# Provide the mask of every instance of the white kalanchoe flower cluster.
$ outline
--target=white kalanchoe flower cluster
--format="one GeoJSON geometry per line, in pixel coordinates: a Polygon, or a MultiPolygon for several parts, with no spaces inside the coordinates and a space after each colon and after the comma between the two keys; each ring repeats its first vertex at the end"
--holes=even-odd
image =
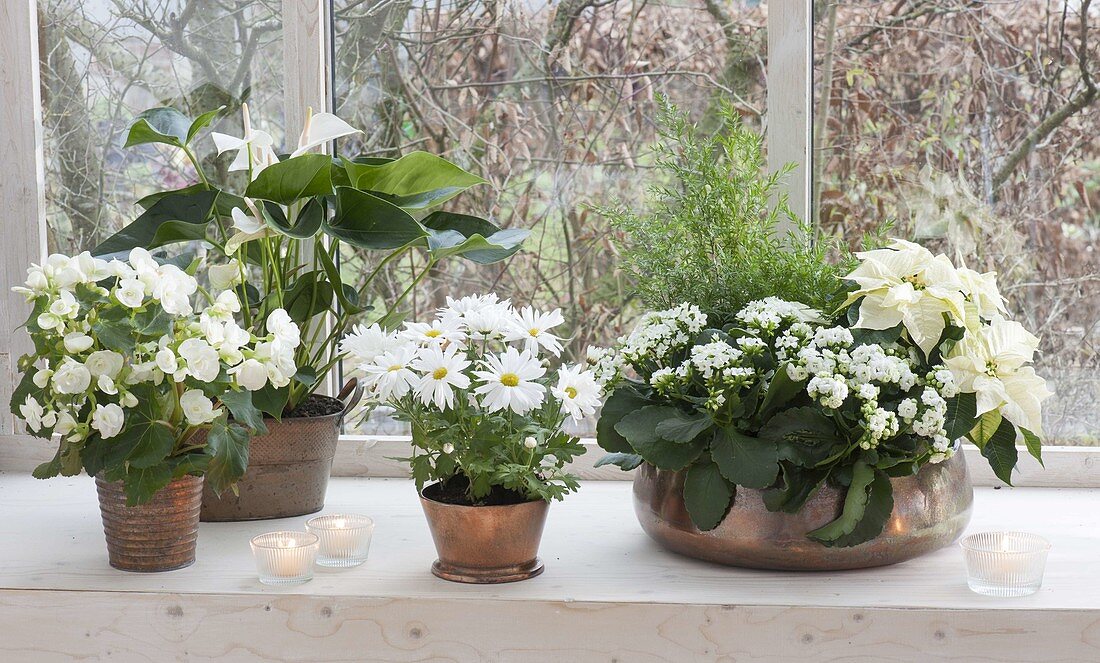
{"type": "Polygon", "coordinates": [[[675,352],[689,346],[697,334],[707,327],[707,318],[696,305],[682,304],[674,308],[663,311],[648,312],[642,316],[635,328],[628,336],[619,339],[619,353],[624,361],[638,367],[649,365],[660,367],[666,365],[671,355],[675,352]]]}

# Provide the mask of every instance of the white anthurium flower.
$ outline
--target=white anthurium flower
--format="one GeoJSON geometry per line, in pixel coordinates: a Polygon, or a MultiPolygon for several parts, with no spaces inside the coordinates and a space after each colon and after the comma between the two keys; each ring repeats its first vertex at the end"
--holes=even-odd
{"type": "Polygon", "coordinates": [[[192,389],[184,392],[180,397],[180,403],[181,409],[188,424],[193,425],[202,425],[210,422],[218,418],[222,412],[221,408],[214,408],[211,399],[197,389],[192,389]]]}
{"type": "Polygon", "coordinates": [[[470,361],[460,354],[458,348],[452,346],[445,350],[436,344],[423,349],[410,365],[422,375],[416,386],[415,391],[424,405],[434,404],[439,410],[445,410],[454,406],[454,388],[465,389],[470,386],[470,378],[462,372],[469,367],[470,361]]]}
{"type": "Polygon", "coordinates": [[[940,339],[946,325],[944,313],[961,326],[966,321],[965,304],[961,282],[951,261],[942,254],[933,256],[927,249],[911,242],[896,239],[890,248],[857,253],[862,263],[845,278],[858,284],[859,289],[850,294],[844,307],[862,297],[856,328],[887,329],[902,323],[914,342],[928,355],[940,339]]]}
{"type": "Polygon", "coordinates": [[[395,350],[405,344],[405,340],[400,339],[397,334],[388,334],[376,323],[369,326],[355,325],[350,334],[340,341],[339,348],[341,353],[350,355],[361,362],[372,362],[377,357],[385,353],[395,350]]]}
{"type": "Polygon", "coordinates": [[[77,331],[66,334],[64,338],[63,343],[66,351],[71,354],[78,354],[87,350],[94,344],[94,339],[90,336],[82,332],[77,331]]]}
{"type": "Polygon", "coordinates": [[[377,356],[371,361],[360,364],[359,368],[365,375],[364,386],[375,401],[382,402],[403,397],[415,388],[420,378],[410,367],[417,356],[417,347],[410,344],[387,351],[377,356]]]}
{"type": "Polygon", "coordinates": [[[978,414],[1000,409],[1002,415],[1012,423],[1042,437],[1041,420],[1041,402],[1052,395],[1044,380],[1035,373],[1033,368],[1024,365],[1031,361],[1038,344],[1038,339],[1017,322],[998,318],[976,333],[970,332],[952,348],[945,361],[961,391],[975,393],[978,414]]]}
{"type": "Polygon", "coordinates": [[[461,319],[446,319],[439,318],[429,323],[415,322],[404,322],[405,329],[398,336],[413,343],[424,345],[437,344],[443,345],[452,344],[464,349],[467,336],[464,330],[465,325],[461,319]]]}
{"type": "Polygon", "coordinates": [[[529,306],[525,306],[519,311],[517,324],[510,330],[506,332],[504,337],[506,341],[523,341],[524,349],[533,354],[538,354],[541,347],[555,356],[559,356],[562,350],[560,338],[547,331],[564,323],[564,318],[559,308],[547,313],[539,312],[529,306]]]}
{"type": "Polygon", "coordinates": [[[244,135],[240,138],[212,131],[211,136],[220,155],[229,151],[238,150],[237,154],[229,167],[229,171],[247,170],[251,167],[253,179],[265,168],[279,161],[274,149],[274,141],[271,135],[265,131],[253,129],[247,104],[242,104],[244,135]]]}
{"type": "Polygon", "coordinates": [[[210,265],[207,271],[211,286],[216,290],[226,291],[241,283],[242,277],[241,263],[236,259],[232,259],[228,264],[210,265]]]}
{"type": "Polygon", "coordinates": [[[561,401],[562,406],[575,422],[579,423],[582,419],[595,413],[596,409],[601,403],[601,395],[602,389],[593,372],[580,366],[564,366],[559,369],[557,385],[551,389],[552,394],[561,401]]]}
{"type": "Polygon", "coordinates": [[[91,384],[91,374],[89,370],[84,364],[77,362],[71,358],[66,357],[54,373],[52,377],[53,388],[59,393],[72,395],[85,392],[91,384]]]}
{"type": "Polygon", "coordinates": [[[291,153],[291,158],[301,155],[313,148],[329,142],[337,138],[361,132],[335,115],[325,112],[314,114],[309,107],[297,149],[291,153]]]}
{"type": "Polygon", "coordinates": [[[124,412],[118,404],[111,403],[106,405],[97,404],[92,415],[91,426],[93,429],[99,432],[101,438],[106,439],[113,437],[119,434],[124,426],[125,418],[124,412]]]}
{"type": "Polygon", "coordinates": [[[543,376],[546,371],[535,354],[527,351],[519,351],[512,347],[507,347],[503,353],[487,356],[483,364],[486,370],[476,371],[472,374],[484,383],[474,389],[475,393],[482,396],[482,405],[490,412],[508,409],[518,414],[523,415],[541,405],[545,397],[546,386],[533,381],[543,376]]]}
{"type": "Polygon", "coordinates": [[[231,212],[234,227],[238,232],[228,239],[225,246],[225,252],[230,255],[236,254],[242,244],[250,241],[270,236],[276,233],[263,222],[262,214],[259,209],[251,199],[245,198],[246,205],[250,208],[248,213],[239,208],[233,208],[231,212]]]}

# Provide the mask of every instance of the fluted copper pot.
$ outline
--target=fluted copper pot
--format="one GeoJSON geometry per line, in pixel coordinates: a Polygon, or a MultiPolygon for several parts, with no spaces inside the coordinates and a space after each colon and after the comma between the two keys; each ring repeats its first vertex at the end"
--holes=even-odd
{"type": "Polygon", "coordinates": [[[825,485],[795,515],[767,511],[760,491],[738,487],[734,503],[725,519],[714,530],[701,532],[692,523],[682,498],[684,473],[660,470],[646,463],[637,470],[633,487],[635,511],[644,531],[664,547],[677,553],[732,566],[777,570],[836,570],[875,567],[897,563],[943,548],[958,539],[971,518],[973,491],[963,454],[959,453],[941,464],[924,466],[915,476],[892,479],[894,509],[880,536],[854,547],[828,547],[807,538],[805,534],[837,518],[842,510],[844,492],[825,485]]]}
{"type": "Polygon", "coordinates": [[[337,446],[341,421],[358,400],[362,389],[350,381],[338,398],[345,404],[343,410],[332,415],[276,419],[264,418],[269,433],[250,439],[248,465],[245,473],[236,485],[236,493],[229,490],[218,496],[210,485],[205,488],[202,503],[201,519],[205,522],[261,520],[299,516],[317,512],[323,508],[330,473],[337,446]]]}
{"type": "Polygon", "coordinates": [[[97,475],[96,482],[110,565],[121,570],[143,572],[161,572],[187,567],[195,562],[203,481],[202,477],[186,476],[175,480],[156,493],[148,503],[131,507],[126,505],[126,497],[122,482],[110,482],[97,475]]]}
{"type": "Polygon", "coordinates": [[[433,574],[448,581],[483,584],[520,581],[539,575],[545,568],[537,555],[548,511],[548,502],[540,500],[510,505],[486,506],[467,506],[448,504],[425,497],[422,492],[420,499],[434,541],[438,556],[432,567],[433,574]]]}

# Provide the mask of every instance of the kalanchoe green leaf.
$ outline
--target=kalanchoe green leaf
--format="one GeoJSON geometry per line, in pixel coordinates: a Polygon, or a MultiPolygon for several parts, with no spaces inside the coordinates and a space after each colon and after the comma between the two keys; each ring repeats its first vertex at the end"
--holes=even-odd
{"type": "Polygon", "coordinates": [[[852,468],[852,477],[845,499],[841,515],[835,520],[807,534],[808,537],[828,546],[847,547],[872,539],[880,534],[893,508],[892,489],[889,478],[882,472],[858,460],[852,468]]]}
{"type": "Polygon", "coordinates": [[[742,434],[730,428],[723,428],[716,432],[711,448],[711,455],[725,478],[731,482],[749,488],[760,489],[767,488],[774,484],[779,471],[777,446],[772,442],[742,434]]]}
{"type": "Polygon", "coordinates": [[[683,492],[685,506],[695,526],[702,531],[709,531],[718,526],[724,518],[734,499],[734,487],[728,483],[715,463],[708,459],[696,463],[687,470],[684,483],[683,492]]]}
{"type": "Polygon", "coordinates": [[[608,465],[614,465],[625,471],[629,471],[637,468],[645,461],[640,455],[627,453],[616,452],[607,454],[597,461],[593,467],[600,467],[608,465]]]}
{"type": "Polygon", "coordinates": [[[609,395],[605,402],[596,426],[597,442],[605,451],[616,453],[634,453],[634,449],[626,438],[614,428],[626,415],[652,403],[630,388],[619,388],[609,395]]]}
{"type": "Polygon", "coordinates": [[[616,432],[623,436],[638,454],[658,468],[672,470],[681,470],[691,464],[703,451],[705,443],[698,439],[686,443],[671,441],[661,437],[655,432],[658,423],[670,417],[675,408],[659,405],[648,405],[640,409],[627,413],[614,427],[616,432]]]}

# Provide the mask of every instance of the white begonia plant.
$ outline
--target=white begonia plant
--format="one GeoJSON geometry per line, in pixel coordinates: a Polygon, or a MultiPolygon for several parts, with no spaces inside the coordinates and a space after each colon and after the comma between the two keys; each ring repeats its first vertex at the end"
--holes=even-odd
{"type": "Polygon", "coordinates": [[[74,257],[52,254],[41,266],[31,265],[25,286],[13,288],[35,306],[27,325],[36,350],[19,361],[24,377],[12,397],[12,407],[35,436],[60,436],[58,455],[34,471],[37,477],[78,474],[81,470],[124,482],[131,503],[144,502],[176,476],[207,472],[217,490],[224,490],[243,474],[244,466],[236,461],[251,431],[262,431],[262,420],[247,391],[256,391],[294,375],[293,355],[300,341],[297,326],[280,310],[269,315],[267,337],[257,337],[236,325],[231,315],[241,307],[232,290],[214,296],[201,289],[193,275],[173,263],[158,263],[145,249],[134,248],[126,260],[105,260],[83,253],[74,257]]]}

